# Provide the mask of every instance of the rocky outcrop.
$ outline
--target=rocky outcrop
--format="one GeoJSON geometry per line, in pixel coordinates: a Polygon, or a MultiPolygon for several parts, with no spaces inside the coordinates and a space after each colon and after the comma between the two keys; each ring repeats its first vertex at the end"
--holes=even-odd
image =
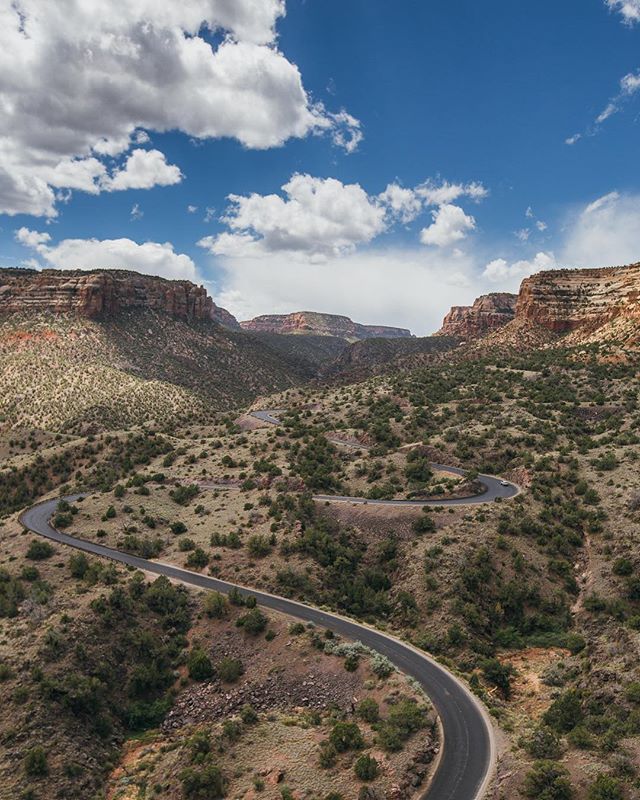
{"type": "Polygon", "coordinates": [[[217,306],[208,295],[205,288],[184,280],[170,280],[123,270],[68,271],[48,269],[41,271],[22,269],[0,269],[0,313],[47,311],[55,313],[70,313],[89,319],[114,316],[122,310],[148,309],[165,313],[173,317],[188,320],[212,320],[229,328],[239,329],[237,321],[228,311],[217,306]]]}
{"type": "Polygon", "coordinates": [[[346,316],[328,314],[316,312],[295,312],[284,315],[264,315],[239,323],[244,330],[255,332],[299,335],[308,334],[338,337],[351,342],[374,338],[411,338],[411,332],[407,329],[383,326],[373,326],[356,323],[346,316]]]}
{"type": "Polygon", "coordinates": [[[619,327],[635,327],[637,332],[640,325],[640,263],[631,266],[597,269],[557,270],[542,272],[523,280],[518,298],[516,313],[517,319],[530,326],[543,327],[556,333],[564,334],[576,331],[588,334],[610,326],[619,327]]]}
{"type": "Polygon", "coordinates": [[[496,329],[504,326],[515,318],[518,295],[506,293],[492,293],[478,298],[472,306],[454,306],[445,317],[441,328],[436,335],[441,336],[451,336],[466,340],[476,339],[496,329]]]}

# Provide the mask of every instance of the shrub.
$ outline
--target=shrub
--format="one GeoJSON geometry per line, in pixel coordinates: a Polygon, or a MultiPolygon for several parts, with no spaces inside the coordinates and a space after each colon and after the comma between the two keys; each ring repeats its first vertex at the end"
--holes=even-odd
{"type": "Polygon", "coordinates": [[[186,506],[198,495],[199,489],[197,485],[191,484],[193,485],[185,486],[179,485],[169,493],[171,498],[179,505],[186,506]]]}
{"type": "Polygon", "coordinates": [[[378,721],[379,717],[379,704],[372,698],[365,698],[357,705],[356,712],[361,719],[369,723],[374,723],[378,721]]]}
{"type": "Polygon", "coordinates": [[[356,723],[344,722],[336,722],[330,734],[329,739],[330,744],[335,748],[336,752],[345,752],[349,750],[356,750],[360,749],[364,746],[364,742],[361,731],[356,723]]]}
{"type": "Polygon", "coordinates": [[[354,770],[357,778],[363,781],[369,781],[374,779],[378,776],[379,768],[378,763],[375,758],[367,754],[362,754],[357,760],[354,766],[354,770]]]}
{"type": "Polygon", "coordinates": [[[49,558],[55,553],[54,549],[49,542],[34,539],[31,542],[26,553],[26,557],[32,560],[44,560],[49,558]]]}
{"type": "Polygon", "coordinates": [[[48,775],[49,770],[46,751],[40,746],[36,746],[28,751],[24,759],[24,769],[27,776],[32,777],[44,777],[48,775]]]}
{"type": "Polygon", "coordinates": [[[69,560],[69,568],[72,576],[79,579],[84,578],[89,568],[89,563],[87,557],[82,553],[72,554],[69,560]]]}
{"type": "Polygon", "coordinates": [[[524,796],[538,800],[571,800],[573,794],[567,770],[555,762],[544,760],[536,762],[532,770],[526,775],[523,785],[522,792],[524,796]]]}
{"type": "Polygon", "coordinates": [[[172,522],[169,527],[171,532],[175,535],[179,535],[187,532],[187,527],[184,523],[180,521],[172,522]]]}
{"type": "Polygon", "coordinates": [[[579,691],[572,689],[566,692],[556,699],[545,713],[542,720],[550,727],[559,733],[567,733],[577,726],[581,721],[583,717],[582,703],[579,691]]]}
{"type": "Polygon", "coordinates": [[[183,552],[191,551],[195,549],[195,542],[189,538],[185,537],[179,540],[178,549],[183,552]]]}
{"type": "Polygon", "coordinates": [[[197,568],[197,569],[205,567],[209,562],[209,557],[202,548],[197,548],[188,554],[187,561],[187,566],[193,568],[197,568]]]}
{"type": "Polygon", "coordinates": [[[591,786],[587,796],[589,800],[623,800],[623,794],[620,782],[613,777],[601,774],[597,777],[595,782],[591,786]]]}
{"type": "Polygon", "coordinates": [[[379,653],[375,653],[372,658],[370,664],[371,669],[374,674],[381,679],[385,679],[395,671],[395,668],[391,661],[385,656],[379,653]]]}
{"type": "Polygon", "coordinates": [[[337,756],[337,751],[334,745],[329,741],[321,742],[319,758],[319,764],[321,768],[327,769],[332,767],[336,764],[337,756]]]}
{"type": "Polygon", "coordinates": [[[222,659],[216,666],[217,674],[223,682],[232,683],[239,679],[244,673],[244,667],[242,662],[240,659],[227,657],[222,659]]]}
{"type": "Polygon", "coordinates": [[[415,520],[412,527],[415,533],[420,534],[436,532],[436,524],[432,517],[425,515],[423,515],[415,520]]]}
{"type": "Polygon", "coordinates": [[[503,664],[497,659],[493,658],[483,662],[482,667],[483,674],[486,680],[498,688],[506,699],[509,699],[511,692],[511,678],[515,671],[511,665],[503,664]]]}
{"type": "Polygon", "coordinates": [[[258,608],[254,608],[237,620],[236,625],[240,627],[243,627],[246,632],[252,635],[257,635],[265,630],[268,622],[267,618],[258,608]]]}
{"type": "Polygon", "coordinates": [[[532,734],[529,739],[524,741],[523,745],[529,755],[536,759],[556,759],[560,757],[561,753],[561,749],[560,740],[558,736],[552,729],[545,726],[539,726],[532,734]]]}
{"type": "Polygon", "coordinates": [[[258,714],[254,708],[250,704],[245,704],[242,708],[240,712],[240,716],[243,722],[247,725],[253,724],[257,722],[259,718],[258,714]]]}
{"type": "Polygon", "coordinates": [[[613,564],[612,570],[614,575],[619,576],[628,576],[632,574],[633,570],[633,564],[627,557],[622,557],[615,560],[613,564]]]}
{"type": "Polygon", "coordinates": [[[214,676],[214,669],[210,659],[201,648],[193,648],[190,653],[187,662],[189,675],[193,680],[204,681],[214,676]]]}
{"type": "Polygon", "coordinates": [[[198,770],[191,768],[183,770],[180,774],[184,797],[188,800],[217,800],[224,797],[226,789],[226,782],[221,771],[217,766],[210,764],[198,770]]]}
{"type": "Polygon", "coordinates": [[[226,598],[219,592],[214,591],[207,594],[204,603],[204,610],[208,617],[213,618],[224,618],[228,612],[228,606],[226,598]]]}

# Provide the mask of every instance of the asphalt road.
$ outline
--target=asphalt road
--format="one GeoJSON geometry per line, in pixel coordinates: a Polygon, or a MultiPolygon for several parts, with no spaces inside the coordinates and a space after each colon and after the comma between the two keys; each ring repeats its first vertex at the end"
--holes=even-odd
{"type": "MultiPolygon", "coordinates": [[[[495,767],[495,745],[491,726],[484,708],[461,681],[425,654],[393,637],[340,616],[290,600],[243,587],[238,587],[246,595],[254,595],[262,606],[329,629],[352,640],[358,640],[386,656],[402,671],[414,677],[426,691],[439,714],[444,740],[437,769],[423,796],[427,800],[480,800],[484,794],[495,767]]],[[[226,593],[235,585],[162,562],[146,560],[106,546],[68,535],[54,528],[50,522],[56,508],[57,498],[32,506],[20,516],[20,521],[26,529],[56,542],[98,556],[105,557],[147,572],[165,576],[198,588],[226,593]]],[[[83,495],[72,495],[65,498],[70,502],[77,502],[83,495]]]]}
{"type": "MultiPolygon", "coordinates": [[[[519,494],[520,489],[516,484],[497,477],[486,475],[478,475],[477,479],[484,489],[480,494],[448,499],[376,500],[358,497],[335,495],[315,495],[314,499],[321,502],[411,507],[470,505],[492,502],[498,498],[507,499],[514,497],[519,494]]],[[[280,424],[280,420],[277,416],[282,410],[270,410],[251,411],[251,416],[264,422],[276,425],[280,424]]],[[[465,474],[465,470],[451,466],[431,463],[431,467],[435,470],[461,476],[465,474]]],[[[334,443],[345,444],[338,439],[329,439],[334,443]]],[[[369,449],[363,445],[360,449],[364,450],[369,449]]]]}

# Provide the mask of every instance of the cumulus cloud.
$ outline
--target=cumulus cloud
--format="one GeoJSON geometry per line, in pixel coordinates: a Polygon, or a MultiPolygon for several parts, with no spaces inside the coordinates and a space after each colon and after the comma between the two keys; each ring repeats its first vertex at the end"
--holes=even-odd
{"type": "Polygon", "coordinates": [[[51,238],[50,234],[34,231],[24,227],[16,231],[17,241],[33,250],[51,267],[63,269],[95,269],[99,268],[126,269],[173,279],[198,280],[196,266],[189,256],[175,252],[173,245],[168,242],[163,243],[149,242],[139,244],[127,238],[101,240],[95,239],[65,239],[56,244],[50,244],[51,238]]]}
{"type": "Polygon", "coordinates": [[[151,150],[135,149],[128,157],[123,167],[115,172],[106,182],[106,188],[111,191],[131,189],[148,189],[154,186],[166,186],[178,183],[182,180],[182,173],[177,166],[167,164],[165,155],[157,150],[151,150]]]}
{"type": "MultiPolygon", "coordinates": [[[[28,0],[0,4],[0,76],[0,213],[55,216],[55,187],[95,192],[108,188],[104,159],[124,154],[132,144],[147,143],[149,131],[179,130],[196,139],[233,137],[249,148],[267,148],[282,145],[287,139],[325,132],[349,153],[355,149],[362,135],[359,122],[345,111],[332,114],[308,98],[299,70],[277,48],[275,24],[285,12],[284,0],[191,0],[187,3],[135,0],[119,5],[117,14],[108,0],[66,0],[63,13],[59,4],[28,0]],[[212,46],[202,32],[219,32],[220,43],[212,46]]],[[[117,182],[125,189],[128,166],[117,182]]],[[[164,179],[172,168],[165,164],[164,179]]]]}
{"type": "Polygon", "coordinates": [[[212,254],[230,256],[260,256],[277,252],[286,252],[324,257],[352,251],[357,244],[367,243],[386,228],[385,209],[365,192],[359,184],[345,184],[334,178],[323,179],[297,173],[282,188],[285,196],[252,194],[248,196],[230,195],[230,206],[222,220],[232,231],[201,239],[198,245],[207,248],[212,254]]]}
{"type": "Polygon", "coordinates": [[[640,21],[640,0],[605,0],[606,4],[611,10],[619,12],[627,24],[633,24],[640,21]]]}
{"type": "Polygon", "coordinates": [[[370,195],[358,184],[345,184],[334,178],[319,178],[304,174],[295,174],[282,188],[284,196],[273,194],[229,195],[230,206],[220,220],[230,229],[219,234],[204,237],[197,243],[214,255],[230,257],[261,257],[276,252],[297,254],[311,260],[321,260],[329,256],[352,252],[356,246],[366,244],[398,223],[407,224],[413,221],[429,206],[438,206],[432,213],[433,223],[422,231],[421,242],[444,247],[461,240],[475,227],[475,220],[460,208],[449,203],[439,204],[444,197],[467,195],[478,201],[488,194],[481,184],[456,184],[427,182],[415,188],[406,188],[395,182],[390,184],[379,195],[370,195]]]}
{"type": "Polygon", "coordinates": [[[469,232],[476,228],[476,223],[474,217],[467,215],[458,205],[446,204],[432,212],[433,222],[429,227],[422,229],[419,240],[426,245],[433,245],[439,247],[447,247],[466,238],[469,232]]]}

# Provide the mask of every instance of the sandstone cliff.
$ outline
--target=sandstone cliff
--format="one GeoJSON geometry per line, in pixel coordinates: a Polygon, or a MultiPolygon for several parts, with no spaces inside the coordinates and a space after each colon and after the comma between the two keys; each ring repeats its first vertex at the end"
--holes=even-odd
{"type": "Polygon", "coordinates": [[[407,329],[382,326],[363,325],[355,322],[345,316],[303,311],[282,315],[264,315],[239,323],[244,330],[255,332],[298,335],[307,334],[338,337],[350,341],[356,341],[373,338],[411,338],[411,332],[407,329]]]}
{"type": "Polygon", "coordinates": [[[451,336],[466,340],[478,338],[493,330],[502,327],[514,319],[516,312],[517,295],[505,293],[492,293],[478,298],[472,306],[454,306],[445,317],[441,328],[436,335],[443,336],[451,336]]]}
{"type": "Polygon", "coordinates": [[[584,335],[600,331],[627,328],[640,334],[640,263],[630,266],[599,269],[560,270],[541,272],[524,280],[518,297],[516,318],[531,326],[540,326],[560,334],[579,332],[584,335]]]}
{"type": "Polygon", "coordinates": [[[179,319],[213,320],[229,328],[239,329],[237,321],[229,312],[215,305],[205,289],[185,280],[170,280],[123,270],[97,270],[93,271],[0,269],[0,314],[29,311],[67,313],[90,319],[115,316],[120,310],[145,309],[162,312],[179,319]]]}

